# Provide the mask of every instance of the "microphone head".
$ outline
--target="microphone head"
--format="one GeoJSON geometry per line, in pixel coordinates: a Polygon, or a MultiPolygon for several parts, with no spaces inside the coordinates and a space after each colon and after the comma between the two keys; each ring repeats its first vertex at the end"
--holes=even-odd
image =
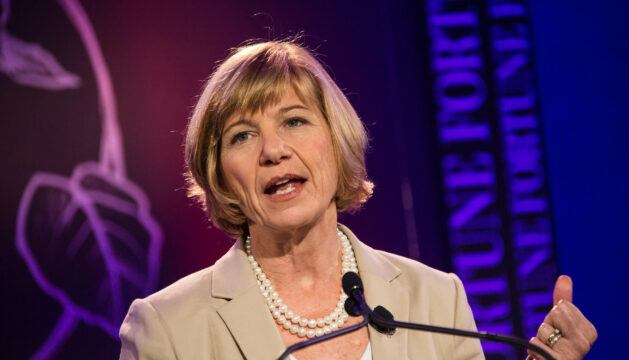
{"type": "Polygon", "coordinates": [[[348,297],[345,301],[344,306],[344,308],[347,314],[351,316],[356,317],[362,315],[362,313],[356,302],[352,297],[348,297]]]}
{"type": "MultiPolygon", "coordinates": [[[[386,320],[394,320],[394,316],[384,307],[379,305],[372,311],[382,318],[386,320]]],[[[396,327],[388,326],[380,324],[376,324],[372,321],[372,326],[379,332],[387,335],[391,335],[395,333],[396,327]]]]}
{"type": "Polygon", "coordinates": [[[374,309],[374,312],[383,318],[387,320],[393,320],[394,318],[393,314],[384,307],[379,305],[374,309]]]}
{"type": "Polygon", "coordinates": [[[344,274],[342,278],[342,287],[344,292],[350,297],[352,297],[352,293],[357,290],[363,293],[363,285],[361,280],[359,276],[354,272],[349,271],[344,274]]]}

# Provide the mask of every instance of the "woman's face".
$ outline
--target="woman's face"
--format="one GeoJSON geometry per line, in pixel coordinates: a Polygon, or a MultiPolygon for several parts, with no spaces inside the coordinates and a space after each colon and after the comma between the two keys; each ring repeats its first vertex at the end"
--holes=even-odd
{"type": "Polygon", "coordinates": [[[328,211],[337,211],[333,199],[337,189],[338,176],[329,127],[318,108],[303,103],[290,86],[287,91],[278,103],[253,114],[236,114],[227,121],[222,135],[220,163],[225,178],[230,189],[237,197],[241,208],[251,224],[277,230],[289,230],[314,224],[328,211]]]}

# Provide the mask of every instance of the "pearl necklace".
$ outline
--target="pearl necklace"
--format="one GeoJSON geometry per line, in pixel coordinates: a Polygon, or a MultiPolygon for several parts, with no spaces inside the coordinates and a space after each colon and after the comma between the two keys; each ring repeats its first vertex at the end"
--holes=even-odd
{"type": "MultiPolygon", "coordinates": [[[[295,314],[289,310],[271,284],[270,280],[263,271],[251,253],[251,240],[248,234],[245,240],[245,247],[248,259],[257,278],[259,287],[273,317],[277,323],[294,335],[311,338],[321,336],[343,327],[348,316],[344,309],[344,305],[347,295],[341,290],[339,300],[335,309],[328,315],[324,317],[316,319],[308,319],[295,314]]],[[[341,241],[342,263],[342,274],[349,272],[353,272],[358,273],[356,261],[352,247],[346,235],[342,231],[336,230],[341,241]]]]}

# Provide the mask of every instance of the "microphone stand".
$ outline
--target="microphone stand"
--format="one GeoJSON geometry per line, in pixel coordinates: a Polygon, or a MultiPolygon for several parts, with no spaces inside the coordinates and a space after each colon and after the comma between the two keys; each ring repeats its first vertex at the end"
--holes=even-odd
{"type": "Polygon", "coordinates": [[[429,325],[398,321],[394,320],[392,314],[382,306],[378,306],[375,312],[368,306],[362,294],[362,283],[359,277],[353,273],[346,273],[343,278],[343,288],[349,297],[345,303],[345,309],[348,314],[352,316],[362,316],[363,320],[359,323],[324,335],[297,343],[290,346],[281,354],[278,360],[284,360],[291,353],[305,347],[355,331],[369,324],[371,324],[379,332],[392,335],[396,328],[401,328],[453,335],[480,339],[491,342],[504,343],[514,346],[521,346],[533,351],[541,355],[547,360],[556,360],[543,349],[522,339],[511,336],[493,333],[472,331],[429,325]]]}
{"type": "Polygon", "coordinates": [[[290,346],[281,354],[278,360],[283,360],[287,358],[290,353],[311,345],[349,333],[353,332],[369,324],[369,319],[367,315],[363,315],[363,319],[360,323],[335,331],[331,332],[327,334],[297,343],[290,346]]]}
{"type": "Polygon", "coordinates": [[[511,345],[524,347],[541,355],[548,360],[556,360],[543,349],[522,339],[516,337],[494,333],[482,332],[476,332],[472,331],[441,327],[437,326],[404,322],[388,319],[381,316],[378,313],[371,311],[369,317],[372,323],[385,328],[402,328],[440,333],[466,337],[476,338],[491,342],[504,343],[511,345]]]}
{"type": "Polygon", "coordinates": [[[367,304],[363,295],[363,286],[360,278],[356,273],[349,272],[344,274],[342,280],[344,292],[348,295],[345,305],[346,312],[352,316],[357,316],[361,315],[369,319],[370,324],[379,331],[384,333],[391,334],[395,331],[395,328],[402,328],[446,334],[467,337],[476,338],[488,341],[524,347],[541,355],[547,360],[556,360],[543,349],[522,339],[511,336],[485,332],[479,332],[429,325],[397,321],[393,319],[393,315],[388,310],[381,306],[376,307],[377,311],[373,311],[367,304]]]}

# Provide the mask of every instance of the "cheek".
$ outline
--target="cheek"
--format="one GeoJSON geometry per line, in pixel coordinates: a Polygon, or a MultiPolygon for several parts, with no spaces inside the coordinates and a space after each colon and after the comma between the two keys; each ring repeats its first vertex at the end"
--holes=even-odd
{"type": "Polygon", "coordinates": [[[242,195],[246,192],[248,179],[247,176],[251,172],[246,170],[247,166],[243,160],[236,157],[227,155],[221,158],[221,168],[223,172],[223,176],[225,180],[230,192],[236,196],[242,201],[242,195]]]}
{"type": "Polygon", "coordinates": [[[332,193],[332,195],[335,195],[338,189],[339,176],[336,164],[336,160],[333,153],[332,153],[330,157],[328,162],[329,166],[328,172],[329,176],[330,189],[332,193]]]}
{"type": "Polygon", "coordinates": [[[336,159],[335,155],[334,150],[331,143],[330,142],[328,149],[328,150],[325,155],[325,159],[328,166],[328,174],[335,179],[338,177],[336,159]]]}
{"type": "Polygon", "coordinates": [[[320,158],[321,164],[324,164],[322,168],[323,174],[322,174],[325,179],[327,187],[333,194],[336,193],[337,188],[338,184],[338,173],[336,164],[336,160],[332,143],[330,139],[325,139],[318,144],[317,143],[318,148],[324,150],[320,152],[320,158]]]}

